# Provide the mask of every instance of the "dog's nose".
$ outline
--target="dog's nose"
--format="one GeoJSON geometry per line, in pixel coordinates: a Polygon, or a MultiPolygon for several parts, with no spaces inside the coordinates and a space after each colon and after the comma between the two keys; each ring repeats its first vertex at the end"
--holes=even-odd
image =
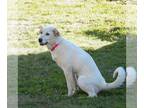
{"type": "Polygon", "coordinates": [[[42,42],[42,38],[39,38],[39,42],[42,42]]]}

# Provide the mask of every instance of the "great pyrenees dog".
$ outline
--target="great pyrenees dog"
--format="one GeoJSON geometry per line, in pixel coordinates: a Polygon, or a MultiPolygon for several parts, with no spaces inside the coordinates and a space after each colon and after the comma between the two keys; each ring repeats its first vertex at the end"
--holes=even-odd
{"type": "Polygon", "coordinates": [[[113,77],[116,77],[117,74],[117,76],[116,80],[111,83],[107,83],[102,75],[99,70],[96,64],[91,56],[85,51],[79,47],[67,40],[63,38],[59,32],[54,26],[50,25],[48,25],[48,26],[40,28],[40,36],[38,40],[41,46],[42,45],[46,45],[48,48],[51,54],[52,58],[57,64],[64,72],[65,77],[67,85],[68,91],[68,96],[72,96],[75,92],[77,88],[79,88],[88,94],[89,98],[90,97],[98,96],[96,95],[102,90],[106,90],[114,88],[116,88],[122,85],[126,78],[126,73],[123,67],[117,67],[113,74],[113,77]]]}

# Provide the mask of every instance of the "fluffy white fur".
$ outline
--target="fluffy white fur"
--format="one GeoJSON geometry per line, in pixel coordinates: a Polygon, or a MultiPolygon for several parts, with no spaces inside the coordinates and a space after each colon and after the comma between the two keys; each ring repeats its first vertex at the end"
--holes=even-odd
{"type": "Polygon", "coordinates": [[[105,90],[120,87],[118,86],[122,85],[125,80],[126,76],[125,70],[121,67],[119,67],[114,71],[113,76],[114,78],[118,73],[118,75],[115,81],[111,83],[107,83],[104,78],[101,74],[96,64],[90,55],[82,49],[74,44],[65,39],[61,36],[59,32],[54,26],[48,25],[40,30],[41,35],[40,36],[41,41],[40,44],[43,45],[47,45],[49,49],[53,59],[57,64],[60,68],[61,67],[64,72],[65,77],[66,79],[68,91],[68,96],[72,96],[75,92],[78,86],[81,90],[82,90],[87,93],[89,97],[93,97],[98,95],[96,94],[102,90],[105,90]],[[57,43],[60,45],[53,51],[50,50],[55,43],[57,43]]]}

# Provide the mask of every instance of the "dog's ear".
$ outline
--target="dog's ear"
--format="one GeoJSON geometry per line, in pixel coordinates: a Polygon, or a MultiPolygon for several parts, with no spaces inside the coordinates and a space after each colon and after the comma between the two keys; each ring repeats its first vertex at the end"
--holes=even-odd
{"type": "Polygon", "coordinates": [[[43,28],[43,26],[39,26],[39,33],[41,33],[43,28]]]}
{"type": "Polygon", "coordinates": [[[43,29],[43,26],[39,26],[39,29],[43,29]]]}
{"type": "Polygon", "coordinates": [[[60,35],[59,31],[55,28],[53,31],[54,36],[60,36],[60,35]]]}

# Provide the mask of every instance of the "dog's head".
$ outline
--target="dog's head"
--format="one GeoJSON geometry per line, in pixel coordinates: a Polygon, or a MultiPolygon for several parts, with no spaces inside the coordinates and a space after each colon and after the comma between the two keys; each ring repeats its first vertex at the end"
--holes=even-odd
{"type": "Polygon", "coordinates": [[[40,27],[40,31],[39,32],[40,36],[38,40],[40,44],[41,45],[45,45],[49,43],[50,44],[55,42],[55,41],[60,35],[59,31],[53,26],[51,25],[49,25],[45,27],[40,27]]]}

